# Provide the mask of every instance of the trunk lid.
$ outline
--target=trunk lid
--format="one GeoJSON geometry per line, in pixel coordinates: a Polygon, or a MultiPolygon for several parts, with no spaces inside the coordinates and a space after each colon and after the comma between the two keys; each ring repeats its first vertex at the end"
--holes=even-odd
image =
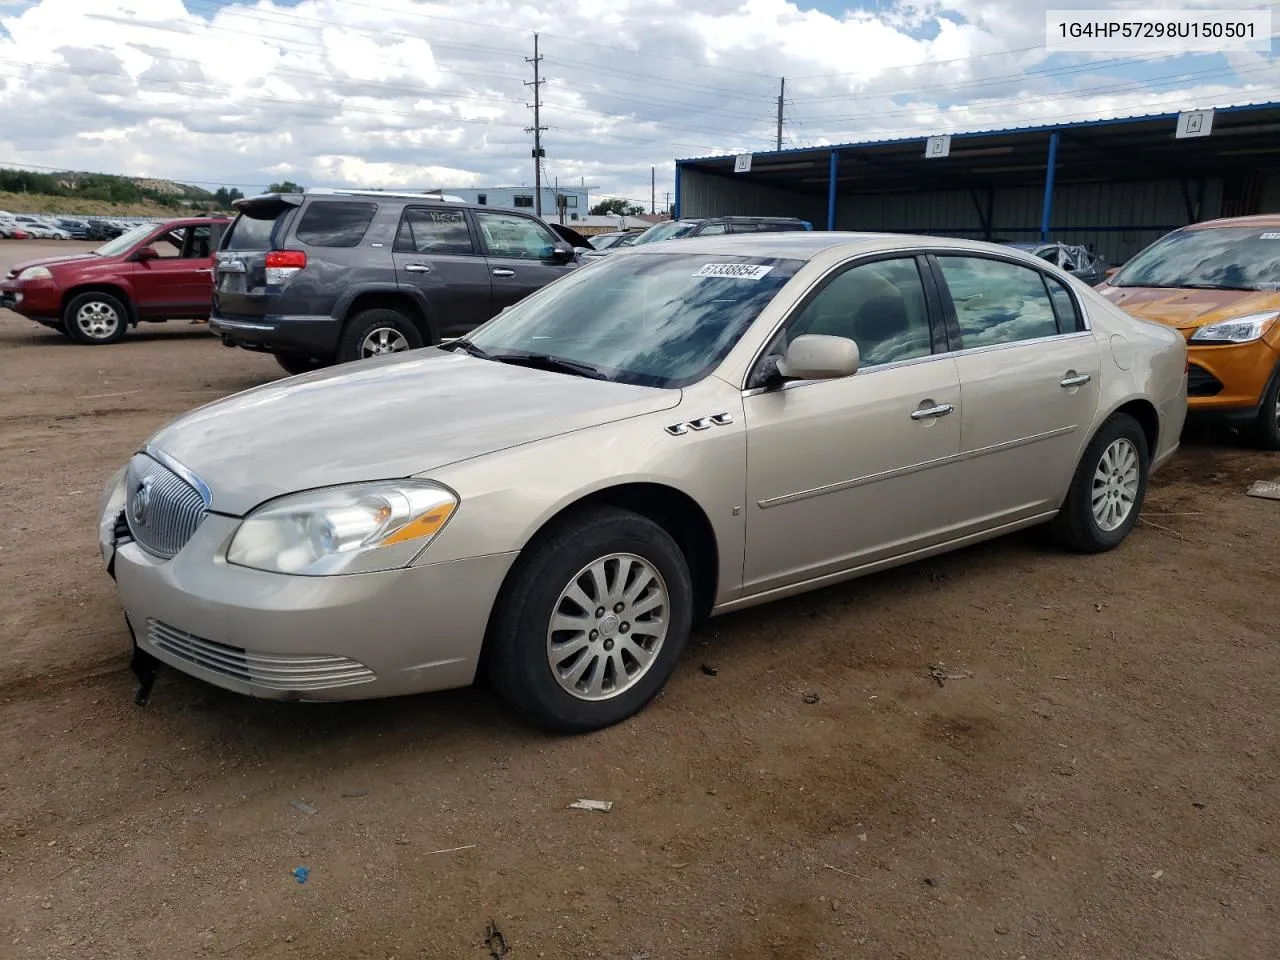
{"type": "Polygon", "coordinates": [[[239,214],[224,233],[213,266],[213,311],[215,315],[231,319],[259,319],[271,312],[271,306],[280,288],[268,282],[267,255],[279,249],[290,219],[305,198],[300,194],[272,194],[235,202],[239,214]]]}

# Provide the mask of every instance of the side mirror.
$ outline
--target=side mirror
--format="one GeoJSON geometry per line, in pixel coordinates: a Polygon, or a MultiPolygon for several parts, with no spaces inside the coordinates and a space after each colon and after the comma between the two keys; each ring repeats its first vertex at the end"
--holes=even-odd
{"type": "Polygon", "coordinates": [[[576,259],[577,255],[572,245],[564,241],[557,241],[552,247],[547,257],[547,259],[553,263],[560,264],[566,264],[572,262],[576,259]]]}
{"type": "Polygon", "coordinates": [[[859,368],[860,356],[857,344],[852,340],[844,337],[808,334],[797,337],[789,346],[785,356],[778,364],[778,372],[788,379],[815,380],[842,378],[855,374],[859,368]]]}
{"type": "Polygon", "coordinates": [[[159,255],[155,248],[151,246],[144,246],[136,251],[133,258],[135,261],[142,262],[159,259],[159,255]]]}

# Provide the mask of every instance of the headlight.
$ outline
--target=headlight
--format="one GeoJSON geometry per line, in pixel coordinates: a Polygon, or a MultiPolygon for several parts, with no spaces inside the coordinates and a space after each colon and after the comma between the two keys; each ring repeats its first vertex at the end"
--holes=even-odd
{"type": "Polygon", "coordinates": [[[1243,343],[1259,339],[1268,331],[1280,315],[1280,311],[1248,315],[1216,323],[1197,329],[1190,339],[1191,342],[1212,342],[1243,343]]]}
{"type": "Polygon", "coordinates": [[[21,272],[16,279],[19,281],[23,281],[39,279],[49,279],[52,275],[48,269],[42,266],[34,266],[26,269],[21,272]]]}
{"type": "Polygon", "coordinates": [[[311,576],[369,572],[403,567],[410,563],[443,527],[459,503],[453,492],[431,482],[406,480],[381,482],[318,490],[284,497],[257,509],[242,521],[228,548],[227,562],[269,572],[311,576]]]}
{"type": "Polygon", "coordinates": [[[115,543],[115,524],[126,503],[126,487],[127,463],[112,476],[104,487],[100,499],[100,519],[99,542],[104,555],[104,561],[109,560],[108,550],[115,543]]]}

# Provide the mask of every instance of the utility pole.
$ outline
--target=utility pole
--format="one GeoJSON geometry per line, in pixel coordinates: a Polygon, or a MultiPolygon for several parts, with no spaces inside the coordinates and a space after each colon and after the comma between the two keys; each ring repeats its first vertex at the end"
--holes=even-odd
{"type": "Polygon", "coordinates": [[[526,133],[532,132],[534,136],[533,158],[535,170],[535,212],[537,216],[542,217],[542,196],[541,192],[543,151],[541,144],[541,133],[548,129],[540,124],[540,109],[541,103],[540,88],[544,82],[540,76],[540,64],[543,58],[539,53],[539,35],[534,33],[534,57],[525,58],[526,62],[532,64],[534,77],[533,82],[525,82],[525,85],[533,89],[533,101],[532,106],[534,118],[533,127],[524,129],[526,133]]]}
{"type": "Polygon", "coordinates": [[[650,214],[652,215],[656,213],[656,167],[651,166],[651,195],[650,214]]]}
{"type": "Polygon", "coordinates": [[[665,193],[664,208],[664,213],[669,215],[670,211],[670,205],[671,195],[670,191],[665,193]]]}
{"type": "Polygon", "coordinates": [[[777,99],[777,118],[776,141],[776,147],[778,151],[782,151],[784,110],[785,86],[785,78],[781,78],[779,95],[777,99]]]}

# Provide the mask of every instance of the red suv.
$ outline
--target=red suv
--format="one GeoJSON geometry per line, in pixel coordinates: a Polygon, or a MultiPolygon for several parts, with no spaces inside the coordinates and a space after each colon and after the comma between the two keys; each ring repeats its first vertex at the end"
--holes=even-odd
{"type": "Polygon", "coordinates": [[[211,258],[230,219],[223,217],[196,217],[142,225],[90,251],[25,262],[14,266],[0,285],[0,305],[58,331],[83,344],[106,344],[122,340],[129,325],[173,319],[208,319],[212,302],[211,258]]]}

